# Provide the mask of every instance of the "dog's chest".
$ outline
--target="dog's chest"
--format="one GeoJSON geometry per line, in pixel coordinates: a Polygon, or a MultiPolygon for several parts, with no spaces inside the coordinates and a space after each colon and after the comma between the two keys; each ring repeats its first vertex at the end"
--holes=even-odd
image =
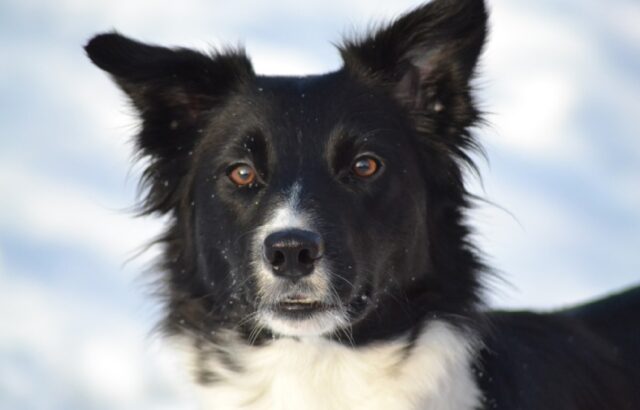
{"type": "Polygon", "coordinates": [[[468,410],[476,408],[480,397],[470,369],[471,344],[460,334],[443,323],[435,323],[430,326],[411,349],[407,349],[404,341],[391,342],[364,348],[351,348],[321,339],[298,341],[290,339],[277,340],[267,346],[227,350],[225,354],[234,355],[241,369],[230,369],[218,356],[210,355],[206,364],[216,377],[215,382],[201,386],[203,410],[217,409],[393,409],[468,410]]]}

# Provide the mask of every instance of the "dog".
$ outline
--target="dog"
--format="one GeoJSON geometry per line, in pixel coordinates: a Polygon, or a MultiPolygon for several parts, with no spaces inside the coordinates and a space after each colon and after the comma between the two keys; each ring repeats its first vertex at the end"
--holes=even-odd
{"type": "Polygon", "coordinates": [[[640,409],[640,288],[582,306],[551,313],[489,311],[483,303],[484,279],[491,273],[472,242],[465,215],[474,200],[465,188],[464,167],[474,166],[470,154],[479,146],[470,129],[482,121],[470,85],[488,33],[488,13],[483,0],[434,0],[365,35],[345,40],[339,47],[344,65],[336,72],[300,77],[257,76],[242,49],[232,49],[206,54],[194,50],[146,45],[113,32],[96,36],[84,47],[93,63],[111,75],[138,112],[143,125],[135,143],[146,166],[143,176],[143,213],[168,217],[167,231],[159,240],[164,250],[159,264],[166,314],[161,325],[166,336],[182,347],[205,409],[418,409],[441,410],[503,409],[539,410],[640,409]]]}

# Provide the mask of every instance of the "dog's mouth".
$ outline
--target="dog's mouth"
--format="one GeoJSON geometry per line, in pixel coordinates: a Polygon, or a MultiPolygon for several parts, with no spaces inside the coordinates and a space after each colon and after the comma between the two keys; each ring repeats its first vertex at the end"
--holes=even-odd
{"type": "Polygon", "coordinates": [[[293,318],[307,316],[314,314],[334,309],[337,307],[330,304],[319,300],[297,295],[285,298],[272,306],[272,309],[275,313],[293,318]]]}

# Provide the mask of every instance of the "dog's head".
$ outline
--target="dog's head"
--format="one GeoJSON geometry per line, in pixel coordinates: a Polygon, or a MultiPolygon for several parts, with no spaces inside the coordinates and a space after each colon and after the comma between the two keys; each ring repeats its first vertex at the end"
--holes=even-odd
{"type": "Polygon", "coordinates": [[[247,57],[239,50],[206,55],[189,49],[171,49],[139,43],[114,33],[97,36],[85,48],[94,63],[111,74],[130,98],[143,123],[137,142],[141,155],[148,160],[145,175],[144,212],[169,215],[169,229],[163,238],[168,304],[167,329],[173,332],[191,331],[204,336],[222,329],[233,329],[253,341],[264,334],[285,336],[330,335],[339,339],[347,328],[352,342],[362,342],[401,332],[428,316],[470,317],[478,300],[477,272],[481,267],[468,242],[462,213],[467,205],[461,167],[469,162],[468,149],[474,145],[468,131],[479,116],[471,100],[469,83],[486,35],[486,13],[481,0],[435,0],[365,37],[345,41],[340,48],[345,66],[333,73],[303,77],[271,77],[256,75],[247,57]]]}

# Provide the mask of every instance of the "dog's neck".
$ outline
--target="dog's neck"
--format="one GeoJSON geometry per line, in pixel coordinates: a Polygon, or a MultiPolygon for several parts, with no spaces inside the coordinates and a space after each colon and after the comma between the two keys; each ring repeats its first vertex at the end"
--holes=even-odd
{"type": "Polygon", "coordinates": [[[319,338],[297,340],[289,338],[278,339],[260,346],[249,346],[229,336],[229,343],[198,343],[198,347],[189,349],[190,368],[195,369],[204,410],[218,409],[395,409],[468,410],[477,408],[481,397],[472,372],[472,359],[477,343],[472,333],[459,330],[439,320],[429,323],[414,341],[403,338],[356,348],[319,338]]]}

